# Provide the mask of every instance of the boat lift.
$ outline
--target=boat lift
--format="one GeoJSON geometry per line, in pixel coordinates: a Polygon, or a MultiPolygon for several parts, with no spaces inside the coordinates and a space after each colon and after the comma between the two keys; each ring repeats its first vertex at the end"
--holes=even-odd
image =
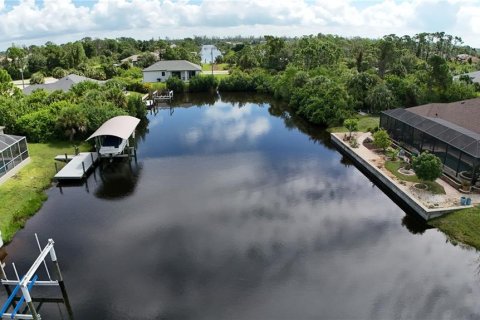
{"type": "Polygon", "coordinates": [[[73,320],[73,314],[56,254],[54,247],[54,243],[53,239],[49,239],[47,244],[42,250],[36,233],[35,236],[40,253],[26,274],[20,278],[14,263],[11,264],[15,273],[16,280],[12,280],[7,277],[4,264],[0,262],[0,272],[1,282],[4,286],[9,297],[0,310],[0,319],[26,319],[41,320],[42,318],[38,312],[42,304],[46,302],[64,303],[70,320],[73,320]],[[38,299],[32,298],[30,291],[37,286],[59,286],[62,294],[62,299],[44,299],[40,298],[38,299]],[[45,259],[49,256],[55,268],[56,276],[56,280],[52,280],[45,259]],[[48,280],[38,280],[36,273],[43,263],[48,280]],[[25,301],[27,306],[20,312],[25,301]],[[22,297],[16,297],[20,290],[22,297]],[[7,312],[10,308],[14,308],[11,312],[7,312]],[[38,306],[33,302],[39,302],[38,306]],[[11,286],[15,286],[12,291],[11,286]]]}

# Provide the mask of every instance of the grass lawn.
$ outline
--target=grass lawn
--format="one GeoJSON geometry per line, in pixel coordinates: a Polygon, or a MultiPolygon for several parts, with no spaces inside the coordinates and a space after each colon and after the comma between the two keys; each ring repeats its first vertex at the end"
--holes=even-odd
{"type": "Polygon", "coordinates": [[[422,183],[428,186],[429,190],[430,191],[435,194],[445,194],[444,187],[437,183],[438,182],[424,181],[420,180],[416,175],[411,176],[402,174],[397,170],[406,165],[406,163],[402,161],[385,161],[385,168],[397,177],[398,179],[411,182],[418,183],[422,183]]]}
{"type": "Polygon", "coordinates": [[[453,243],[460,242],[471,246],[479,250],[480,250],[480,207],[478,206],[473,208],[469,208],[450,213],[444,216],[430,220],[428,223],[445,233],[453,243]]]}
{"type": "MultiPolygon", "coordinates": [[[[55,142],[53,143],[29,143],[29,147],[31,162],[23,168],[15,175],[0,186],[0,227],[3,240],[8,243],[17,231],[24,226],[26,220],[40,209],[47,196],[44,190],[48,188],[51,184],[52,179],[55,173],[54,160],[54,156],[61,154],[74,154],[74,149],[72,143],[68,142],[55,142]]],[[[89,149],[88,144],[82,144],[79,151],[85,151],[89,149]]]]}
{"type": "MultiPolygon", "coordinates": [[[[372,128],[379,126],[379,117],[377,116],[365,115],[367,116],[358,116],[359,122],[358,127],[358,131],[365,132],[372,128]]],[[[342,127],[332,127],[327,130],[330,132],[348,132],[348,131],[345,127],[341,126],[342,127]]]]}
{"type": "MultiPolygon", "coordinates": [[[[213,68],[215,69],[213,70],[219,70],[217,71],[224,70],[228,70],[228,64],[224,63],[220,64],[214,64],[213,68]]],[[[202,71],[211,71],[212,69],[212,65],[210,64],[202,64],[202,71]]]]}

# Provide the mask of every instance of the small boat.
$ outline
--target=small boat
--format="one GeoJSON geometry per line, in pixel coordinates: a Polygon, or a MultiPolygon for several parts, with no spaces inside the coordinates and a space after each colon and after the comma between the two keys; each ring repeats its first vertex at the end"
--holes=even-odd
{"type": "Polygon", "coordinates": [[[129,145],[128,139],[135,135],[135,130],[141,119],[129,116],[118,116],[108,120],[99,127],[87,140],[94,138],[96,139],[96,148],[100,157],[106,157],[111,158],[124,155],[124,151],[129,145]]]}

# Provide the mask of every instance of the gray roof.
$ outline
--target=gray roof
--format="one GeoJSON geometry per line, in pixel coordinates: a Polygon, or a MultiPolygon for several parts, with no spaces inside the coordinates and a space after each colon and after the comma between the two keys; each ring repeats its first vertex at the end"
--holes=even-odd
{"type": "Polygon", "coordinates": [[[122,139],[128,139],[132,134],[140,121],[138,118],[130,116],[118,116],[108,120],[101,125],[87,140],[95,137],[102,136],[114,136],[118,137],[122,139]]]}
{"type": "Polygon", "coordinates": [[[430,135],[475,157],[476,158],[480,158],[480,134],[445,119],[438,116],[431,117],[427,115],[417,113],[412,110],[413,108],[406,109],[398,108],[381,112],[397,120],[407,124],[416,129],[430,135]]]}
{"type": "Polygon", "coordinates": [[[52,92],[57,90],[68,91],[75,84],[85,81],[90,81],[95,82],[100,84],[105,82],[101,81],[74,74],[71,74],[65,77],[64,77],[53,83],[45,84],[39,84],[31,85],[23,89],[23,93],[27,95],[38,89],[43,89],[49,92],[52,92]]]}
{"type": "Polygon", "coordinates": [[[464,128],[477,133],[480,134],[480,98],[475,98],[449,103],[433,103],[410,108],[408,110],[419,115],[432,118],[440,118],[464,128]]]}
{"type": "Polygon", "coordinates": [[[23,139],[25,137],[12,135],[4,134],[0,134],[0,152],[19,141],[23,139]]]}
{"type": "Polygon", "coordinates": [[[459,80],[460,76],[466,75],[470,77],[474,83],[475,82],[480,83],[480,71],[477,71],[473,72],[467,73],[459,75],[458,75],[454,77],[454,80],[459,80]]]}
{"type": "Polygon", "coordinates": [[[162,60],[164,61],[159,61],[152,65],[142,70],[145,72],[146,71],[201,71],[201,67],[198,65],[185,60],[162,60]]]}

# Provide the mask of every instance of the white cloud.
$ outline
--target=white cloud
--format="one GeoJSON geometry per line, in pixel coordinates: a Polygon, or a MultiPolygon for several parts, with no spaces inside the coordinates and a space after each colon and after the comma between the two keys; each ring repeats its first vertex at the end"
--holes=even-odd
{"type": "Polygon", "coordinates": [[[480,3],[474,0],[413,0],[401,1],[387,0],[367,2],[347,0],[326,1],[288,0],[241,1],[215,0],[192,1],[182,0],[99,0],[94,3],[86,2],[80,5],[70,0],[45,0],[40,3],[30,0],[25,0],[5,6],[5,0],[0,0],[0,48],[8,46],[13,42],[21,44],[40,43],[50,40],[61,42],[77,39],[87,36],[100,37],[130,36],[140,38],[163,37],[178,38],[195,35],[209,35],[222,36],[239,34],[248,35],[261,35],[268,34],[293,36],[302,34],[333,33],[348,36],[363,36],[378,37],[388,33],[405,34],[412,34],[425,31],[443,31],[464,37],[473,46],[480,46],[480,3]]]}

